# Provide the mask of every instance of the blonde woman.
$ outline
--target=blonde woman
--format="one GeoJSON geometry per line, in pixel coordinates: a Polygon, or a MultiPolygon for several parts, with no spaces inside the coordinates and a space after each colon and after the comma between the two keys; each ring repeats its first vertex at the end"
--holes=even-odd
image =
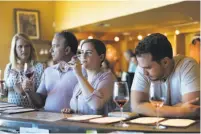
{"type": "Polygon", "coordinates": [[[36,62],[36,55],[35,50],[31,41],[27,35],[22,33],[17,33],[13,38],[11,44],[10,59],[10,63],[8,63],[5,69],[4,74],[4,78],[8,91],[8,102],[11,103],[15,104],[19,106],[28,107],[34,107],[28,99],[28,98],[25,93],[21,87],[21,85],[23,81],[23,79],[27,79],[24,74],[24,65],[26,62],[28,66],[32,66],[34,69],[34,74],[32,78],[30,80],[29,84],[35,87],[34,89],[37,89],[40,83],[40,79],[42,75],[43,71],[43,65],[40,63],[36,62]]]}

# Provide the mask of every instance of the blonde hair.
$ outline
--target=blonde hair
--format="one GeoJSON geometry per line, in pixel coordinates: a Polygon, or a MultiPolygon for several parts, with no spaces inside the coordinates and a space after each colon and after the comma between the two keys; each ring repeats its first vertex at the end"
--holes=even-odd
{"type": "Polygon", "coordinates": [[[17,64],[17,62],[19,59],[17,57],[16,48],[16,44],[17,40],[21,39],[28,43],[30,46],[31,47],[30,56],[28,59],[29,59],[29,62],[32,62],[37,60],[36,54],[33,44],[27,35],[23,33],[17,33],[17,35],[16,33],[12,39],[11,45],[10,56],[10,62],[12,66],[12,68],[15,68],[17,64]]]}

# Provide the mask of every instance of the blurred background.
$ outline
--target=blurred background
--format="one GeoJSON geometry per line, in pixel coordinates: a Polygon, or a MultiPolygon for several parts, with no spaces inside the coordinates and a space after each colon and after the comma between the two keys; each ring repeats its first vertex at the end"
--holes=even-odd
{"type": "Polygon", "coordinates": [[[127,71],[128,64],[124,57],[123,53],[128,49],[134,50],[139,41],[151,33],[159,32],[167,36],[173,47],[174,55],[180,54],[193,57],[199,62],[200,60],[200,45],[194,47],[191,40],[198,34],[200,33],[200,1],[169,0],[165,1],[161,0],[123,0],[97,1],[93,0],[89,1],[75,1],[70,1],[4,1],[0,1],[0,30],[1,28],[0,37],[0,69],[4,70],[6,65],[9,61],[9,55],[11,44],[11,40],[16,31],[16,18],[14,12],[15,9],[30,10],[37,10],[39,13],[39,29],[40,37],[33,40],[38,56],[38,60],[46,64],[51,58],[49,51],[54,33],[59,31],[66,30],[73,32],[80,41],[89,38],[96,38],[101,40],[106,44],[107,50],[107,58],[111,65],[112,70],[118,75],[123,71],[127,71]]]}

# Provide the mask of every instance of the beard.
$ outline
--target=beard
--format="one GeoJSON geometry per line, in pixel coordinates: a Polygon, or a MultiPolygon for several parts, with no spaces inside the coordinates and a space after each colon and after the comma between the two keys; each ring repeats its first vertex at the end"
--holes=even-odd
{"type": "Polygon", "coordinates": [[[156,77],[158,76],[154,77],[148,76],[148,79],[151,81],[160,81],[158,80],[166,81],[166,78],[164,74],[163,75],[156,77]]]}
{"type": "Polygon", "coordinates": [[[149,77],[147,78],[151,81],[157,81],[161,79],[159,78],[155,78],[149,77]]]}

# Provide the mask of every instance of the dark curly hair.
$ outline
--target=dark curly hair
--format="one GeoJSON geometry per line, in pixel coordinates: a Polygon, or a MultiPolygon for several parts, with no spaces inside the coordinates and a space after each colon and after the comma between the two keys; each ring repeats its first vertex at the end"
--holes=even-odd
{"type": "Polygon", "coordinates": [[[72,51],[75,55],[77,53],[78,43],[78,41],[74,34],[70,32],[66,31],[61,31],[63,32],[59,32],[54,35],[56,36],[60,36],[64,37],[65,41],[64,44],[65,42],[66,47],[69,46],[70,46],[71,50],[71,53],[72,51]]]}
{"type": "Polygon", "coordinates": [[[140,41],[135,50],[135,52],[136,56],[140,56],[139,57],[143,54],[150,53],[152,56],[152,61],[160,62],[160,60],[166,57],[169,57],[171,60],[173,57],[173,53],[171,44],[168,40],[167,37],[162,34],[158,33],[153,33],[155,34],[152,34],[146,37],[142,40],[140,41]]]}

